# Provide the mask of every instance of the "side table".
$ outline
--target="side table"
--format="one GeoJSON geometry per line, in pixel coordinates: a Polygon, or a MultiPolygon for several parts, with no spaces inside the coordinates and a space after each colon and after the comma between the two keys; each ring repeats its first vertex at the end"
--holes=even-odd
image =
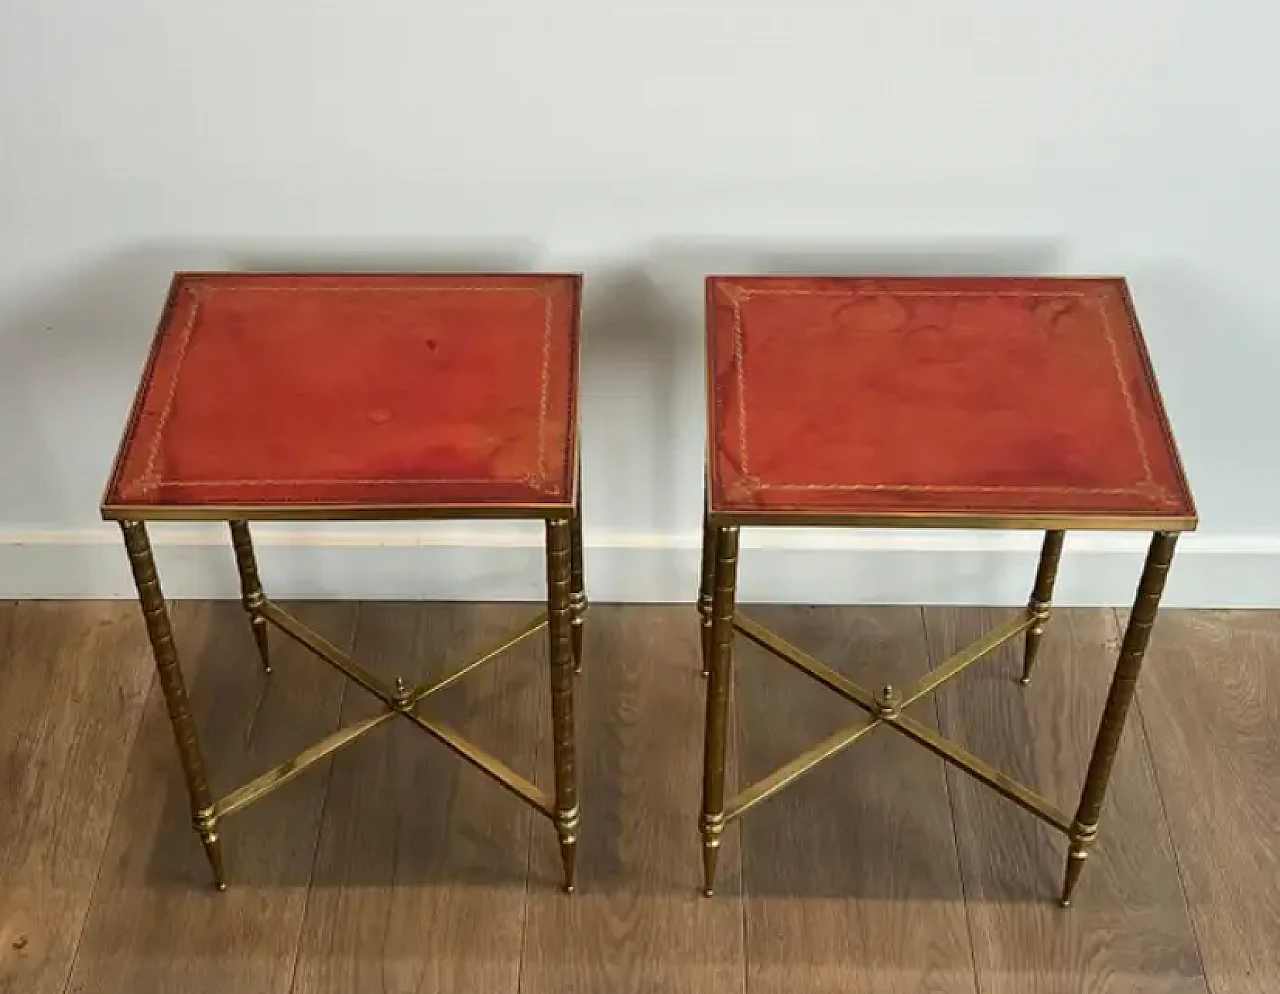
{"type": "Polygon", "coordinates": [[[883,726],[910,738],[1067,835],[1068,856],[1060,903],[1069,904],[1098,829],[1105,793],[1178,534],[1196,527],[1196,514],[1126,285],[1120,278],[894,278],[722,276],[707,280],[709,463],[700,596],[707,695],[702,831],[705,894],[713,892],[718,849],[725,826],[829,758],[883,726]],[[867,690],[735,609],[739,530],[745,526],[816,526],[1043,530],[1045,534],[1029,604],[1017,617],[940,664],[910,687],[867,690]],[[1025,638],[1022,683],[1028,682],[1049,617],[1056,573],[1067,529],[1144,530],[1154,532],[1080,796],[1073,815],[906,713],[908,709],[1009,639],[1025,638]],[[866,712],[860,718],[725,802],[725,744],[733,637],[735,630],[866,712]]]}
{"type": "Polygon", "coordinates": [[[122,529],[190,797],[193,821],[220,891],[226,883],[219,833],[224,819],[278,788],[342,747],[397,716],[415,725],[553,821],[559,837],[566,890],[572,891],[579,815],[575,775],[573,673],[581,663],[586,602],[581,535],[577,432],[580,277],[573,275],[360,275],[184,273],[175,276],[103,501],[102,513],[122,529]],[[252,521],[458,519],[537,519],[546,522],[547,609],[492,649],[440,681],[416,687],[378,677],[266,598],[249,534],[252,521]],[[335,731],[310,748],[219,798],[211,790],[147,533],[148,520],[227,520],[246,609],[264,670],[270,671],[269,628],[283,632],[382,702],[385,711],[335,731]],[[432,695],[545,628],[548,633],[555,782],[549,794],[443,722],[419,709],[432,695]]]}

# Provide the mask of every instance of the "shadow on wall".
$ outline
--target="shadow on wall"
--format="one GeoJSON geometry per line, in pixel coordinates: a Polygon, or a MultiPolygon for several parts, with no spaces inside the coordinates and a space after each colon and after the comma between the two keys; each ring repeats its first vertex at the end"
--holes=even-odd
{"type": "Polygon", "coordinates": [[[673,482],[687,478],[679,458],[681,443],[692,427],[684,410],[690,376],[698,370],[689,360],[686,322],[678,304],[642,265],[619,265],[590,270],[585,284],[582,412],[586,525],[616,534],[668,534],[676,525],[672,502],[673,482]]]}
{"type": "Polygon", "coordinates": [[[1058,241],[1049,239],[978,239],[846,241],[817,243],[779,238],[767,241],[727,240],[685,240],[654,243],[652,255],[656,266],[667,272],[698,272],[697,285],[699,308],[702,300],[701,274],[858,275],[1035,275],[1055,272],[1064,249],[1058,241]]]}
{"type": "Polygon", "coordinates": [[[67,270],[48,280],[19,287],[0,306],[0,425],[0,460],[6,468],[6,485],[0,492],[0,520],[7,525],[66,526],[95,521],[98,501],[169,277],[165,248],[136,248],[67,270]]]}
{"type": "MultiPolygon", "coordinates": [[[[1274,448],[1260,449],[1256,441],[1280,420],[1276,381],[1280,363],[1279,311],[1273,298],[1250,301],[1244,297],[1245,279],[1236,291],[1183,264],[1157,260],[1133,266],[1127,274],[1184,465],[1199,509],[1201,533],[1262,537],[1277,532],[1274,497],[1280,489],[1280,459],[1275,458],[1274,448]]],[[[1176,569],[1170,583],[1178,583],[1176,569]]]]}

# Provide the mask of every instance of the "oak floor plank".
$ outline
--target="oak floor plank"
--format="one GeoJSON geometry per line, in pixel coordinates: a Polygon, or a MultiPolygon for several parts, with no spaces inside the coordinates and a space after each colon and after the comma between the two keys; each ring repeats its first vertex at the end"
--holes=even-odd
{"type": "MultiPolygon", "coordinates": [[[[530,831],[552,831],[546,819],[416,728],[397,717],[336,756],[293,988],[298,993],[516,991],[519,973],[530,831]]],[[[388,681],[400,674],[411,686],[444,676],[503,638],[537,610],[533,605],[364,604],[356,637],[356,658],[388,681]]],[[[494,753],[525,776],[532,776],[544,723],[545,635],[538,634],[429,700],[422,708],[494,753]]],[[[343,724],[380,713],[381,705],[353,687],[343,705],[343,724]]]]}
{"type": "MultiPolygon", "coordinates": [[[[407,724],[393,723],[312,771],[223,825],[231,889],[217,896],[189,819],[178,763],[136,603],[0,603],[0,992],[304,991],[597,990],[973,990],[973,955],[981,992],[1120,991],[1252,994],[1280,989],[1280,850],[1271,844],[1280,815],[1280,708],[1272,670],[1280,649],[1280,612],[1164,612],[1157,629],[1103,819],[1102,832],[1070,912],[1055,907],[1065,840],[994,794],[884,729],[758,808],[727,832],[719,896],[698,898],[698,793],[704,684],[697,677],[696,621],[690,608],[593,607],[578,702],[584,812],[578,895],[563,896],[553,828],[407,724]],[[969,931],[954,924],[961,891],[946,869],[959,863],[969,931]],[[951,797],[959,850],[933,809],[951,797]]],[[[1110,612],[1058,611],[1031,688],[1017,686],[1017,645],[980,664],[938,698],[943,731],[1072,808],[1114,659],[1117,632],[1110,612]]],[[[372,705],[323,664],[273,633],[277,672],[265,685],[239,604],[187,604],[175,608],[178,638],[216,788],[226,790],[372,705]]],[[[359,653],[374,670],[417,676],[450,665],[525,611],[516,606],[312,604],[298,612],[340,645],[351,639],[359,609],[359,653]]],[[[434,701],[431,709],[549,785],[545,658],[540,638],[434,701]]],[[[854,710],[740,640],[735,723],[746,783],[857,714],[854,710]]],[[[913,661],[910,609],[750,609],[810,651],[867,683],[911,678],[913,661]]],[[[1008,615],[1005,611],[928,610],[925,620],[934,661],[1008,615]]]]}
{"type": "Polygon", "coordinates": [[[126,602],[11,602],[0,605],[0,993],[25,994],[63,991],[89,906],[152,674],[148,646],[136,605],[126,602]]]}
{"type": "MultiPolygon", "coordinates": [[[[1100,833],[1069,911],[1057,906],[1065,858],[1065,837],[956,769],[948,770],[980,986],[988,994],[1034,994],[1091,992],[1202,992],[1206,990],[1156,784],[1136,713],[1132,713],[1114,770],[1100,833]]],[[[1115,660],[1118,633],[1110,610],[1059,610],[1051,621],[1031,686],[1019,685],[1021,639],[1010,642],[938,694],[942,731],[994,765],[1046,794],[1069,813],[1074,811],[1115,660]]],[[[1009,610],[935,608],[925,612],[934,663],[1012,616],[1009,610]]]]}
{"type": "Polygon", "coordinates": [[[0,600],[0,668],[5,665],[5,659],[9,658],[10,652],[9,634],[11,629],[12,619],[18,610],[19,602],[12,600],[0,600]]]}
{"type": "MultiPolygon", "coordinates": [[[[753,994],[802,991],[975,992],[973,961],[965,918],[954,834],[941,761],[883,727],[744,815],[741,824],[745,889],[748,990],[753,994]]],[[[765,775],[832,732],[863,717],[863,712],[741,637],[736,652],[742,785],[765,775]]],[[[917,608],[838,609],[749,607],[746,613],[871,690],[890,683],[903,687],[924,672],[927,657],[921,613],[917,608]]],[[[911,710],[933,721],[932,703],[924,702],[911,710]]]]}
{"type": "Polygon", "coordinates": [[[1146,675],[1140,689],[1140,704],[1209,983],[1214,994],[1271,994],[1280,989],[1280,671],[1280,614],[1273,612],[1198,612],[1166,612],[1154,633],[1146,675]]]}
{"type": "MultiPolygon", "coordinates": [[[[74,994],[169,994],[176,991],[251,993],[288,990],[314,858],[329,767],[324,763],[220,825],[229,876],[227,893],[215,893],[199,841],[190,826],[189,805],[159,687],[155,685],[149,698],[69,988],[74,994]]],[[[344,678],[278,632],[272,632],[274,674],[263,677],[244,613],[237,602],[181,603],[174,610],[175,635],[216,796],[323,737],[335,727],[344,688],[344,678]]],[[[353,603],[294,604],[294,614],[340,647],[350,647],[357,610],[353,603]]]]}
{"type": "MultiPolygon", "coordinates": [[[[579,844],[577,894],[563,895],[556,837],[549,825],[535,825],[521,985],[523,994],[660,992],[739,993],[743,988],[743,929],[737,832],[726,833],[720,860],[717,894],[712,900],[700,897],[701,862],[697,818],[700,795],[704,684],[699,677],[697,613],[687,606],[594,606],[588,618],[584,670],[577,685],[578,743],[582,818],[579,844]]],[[[540,752],[542,781],[549,783],[549,747],[540,752]]]]}

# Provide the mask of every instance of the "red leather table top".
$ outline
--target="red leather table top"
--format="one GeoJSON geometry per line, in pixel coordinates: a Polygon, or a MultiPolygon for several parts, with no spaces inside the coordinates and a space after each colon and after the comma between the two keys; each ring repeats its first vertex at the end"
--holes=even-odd
{"type": "Polygon", "coordinates": [[[710,405],[710,508],[721,522],[793,524],[832,523],[977,527],[1193,528],[1196,514],[1125,283],[1119,278],[720,277],[708,279],[708,350],[710,405]]]}
{"type": "Polygon", "coordinates": [[[104,516],[115,518],[241,516],[250,517],[423,517],[441,514],[539,517],[575,502],[579,277],[569,275],[283,275],[179,273],[175,278],[104,500],[104,516]]]}

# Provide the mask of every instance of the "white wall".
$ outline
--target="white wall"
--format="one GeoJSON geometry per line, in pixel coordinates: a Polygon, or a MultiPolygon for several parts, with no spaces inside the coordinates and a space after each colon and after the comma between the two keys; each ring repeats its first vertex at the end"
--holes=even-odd
{"type": "MultiPolygon", "coordinates": [[[[1280,360],[1276,179],[1280,174],[1280,71],[1273,53],[1280,13],[1247,0],[1086,0],[1054,5],[1016,0],[788,0],[695,0],[639,5],[599,0],[480,0],[445,7],[420,0],[237,0],[181,4],[168,0],[1,0],[0,30],[0,593],[122,593],[128,580],[95,507],[170,271],[180,268],[574,268],[587,272],[584,423],[586,506],[597,596],[687,596],[701,496],[701,274],[712,271],[1119,272],[1130,276],[1204,522],[1175,581],[1182,602],[1280,603],[1280,457],[1275,448],[1280,360]]],[[[750,592],[769,598],[1021,599],[1025,555],[983,560],[988,540],[912,538],[906,560],[874,535],[858,541],[880,559],[793,553],[832,567],[821,584],[761,552],[750,592]],[[924,557],[886,585],[884,562],[909,563],[924,557]],[[944,557],[957,579],[938,579],[944,557]]],[[[267,555],[287,590],[308,593],[439,593],[443,578],[417,579],[351,529],[277,536],[267,555]]],[[[392,533],[397,556],[425,541],[424,566],[477,562],[458,594],[534,592],[528,535],[392,533]],[[477,560],[447,551],[485,544],[477,560]]],[[[177,553],[170,592],[224,590],[227,577],[177,553]]],[[[1136,563],[1125,560],[1122,584],[1083,566],[1076,599],[1123,598],[1136,563]]],[[[207,533],[184,531],[169,541],[203,549],[207,533]]]]}

